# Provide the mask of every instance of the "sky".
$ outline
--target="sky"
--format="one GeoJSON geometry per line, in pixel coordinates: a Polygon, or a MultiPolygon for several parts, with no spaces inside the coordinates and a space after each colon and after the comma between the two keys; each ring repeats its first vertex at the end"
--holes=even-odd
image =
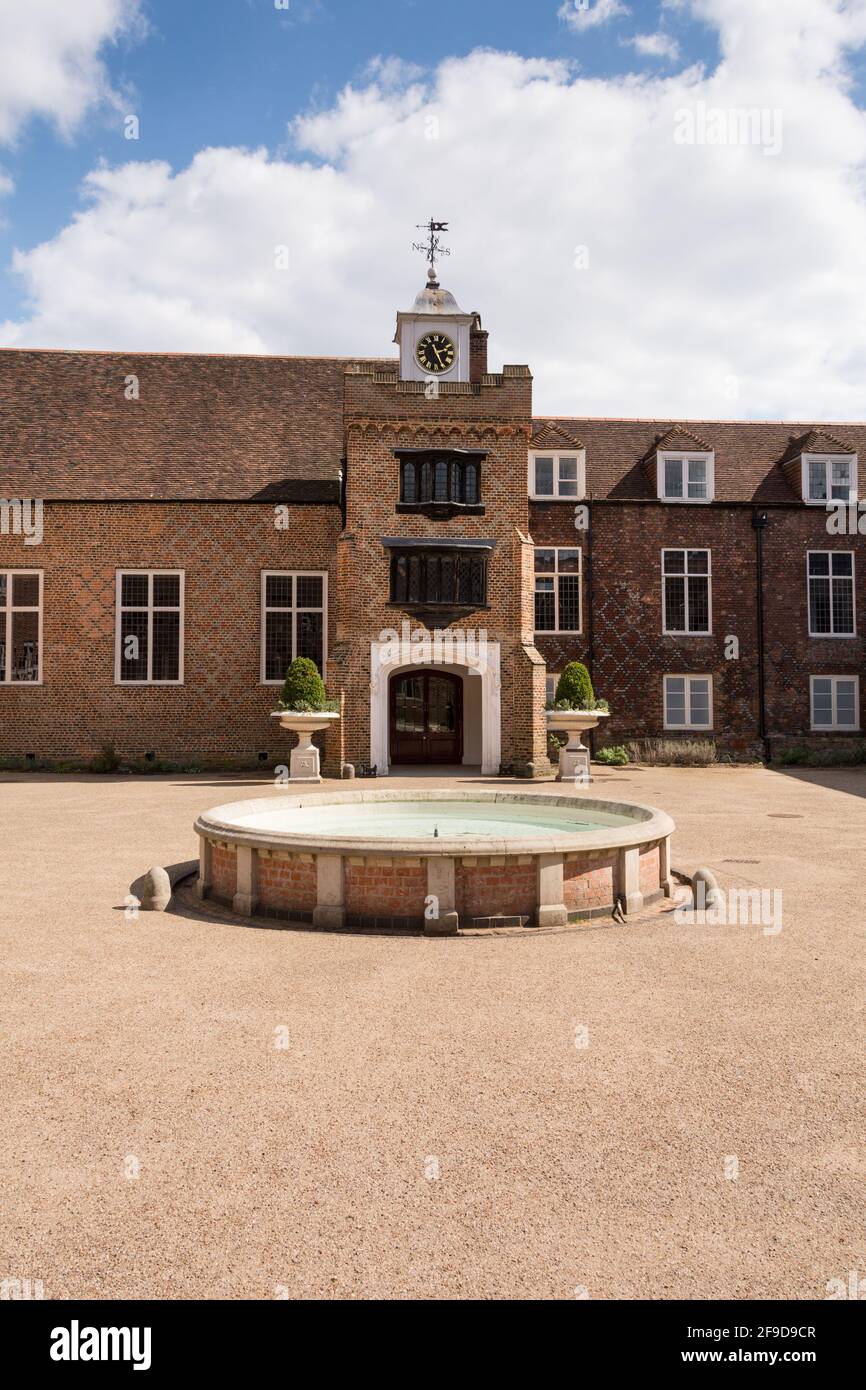
{"type": "Polygon", "coordinates": [[[431,216],[451,224],[440,276],[465,310],[479,310],[490,333],[491,368],[527,362],[534,373],[536,413],[670,418],[865,419],[866,395],[866,0],[438,0],[74,0],[0,0],[0,346],[381,356],[391,353],[396,309],[409,307],[425,276],[414,227],[431,216]]]}

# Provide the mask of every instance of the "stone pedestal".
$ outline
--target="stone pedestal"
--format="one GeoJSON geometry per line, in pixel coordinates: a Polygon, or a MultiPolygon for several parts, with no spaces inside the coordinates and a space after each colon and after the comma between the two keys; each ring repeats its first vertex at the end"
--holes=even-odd
{"type": "Polygon", "coordinates": [[[241,915],[249,916],[254,913],[258,898],[258,849],[243,845],[238,845],[236,855],[236,890],[233,900],[233,910],[241,915]]]}
{"type": "Polygon", "coordinates": [[[592,781],[589,750],[582,743],[582,734],[595,727],[608,716],[606,711],[561,710],[553,709],[546,712],[546,722],[548,733],[567,734],[567,744],[560,749],[557,781],[574,781],[580,785],[587,785],[592,781]]]}
{"type": "Polygon", "coordinates": [[[439,936],[458,934],[459,920],[456,908],[455,875],[455,860],[446,856],[427,859],[427,903],[425,904],[424,929],[426,935],[439,936]],[[429,915],[435,908],[435,915],[429,915]]]}
{"type": "Polygon", "coordinates": [[[617,861],[617,892],[624,914],[641,912],[643,906],[643,895],[640,889],[640,847],[630,847],[619,850],[617,861]]]}
{"type": "Polygon", "coordinates": [[[312,742],[312,735],[305,731],[298,731],[298,744],[291,750],[290,759],[290,782],[295,783],[320,783],[322,779],[320,769],[320,751],[312,742]]]}
{"type": "Polygon", "coordinates": [[[573,732],[567,745],[560,750],[558,781],[575,781],[585,785],[592,782],[589,750],[583,745],[580,732],[573,732]]]}
{"type": "Polygon", "coordinates": [[[317,869],[317,904],[313,911],[313,924],[318,927],[332,930],[344,928],[345,922],[344,882],[344,862],[342,854],[319,854],[316,859],[317,869]]]}
{"type": "Polygon", "coordinates": [[[290,783],[318,784],[322,781],[319,750],[312,742],[313,734],[328,729],[340,720],[340,713],[326,711],[312,712],[274,711],[270,717],[279,719],[281,727],[297,734],[297,742],[290,755],[290,783]]]}
{"type": "Polygon", "coordinates": [[[566,926],[568,919],[567,910],[564,903],[564,875],[562,854],[538,855],[537,864],[537,905],[536,919],[538,927],[555,927],[566,926]]]}

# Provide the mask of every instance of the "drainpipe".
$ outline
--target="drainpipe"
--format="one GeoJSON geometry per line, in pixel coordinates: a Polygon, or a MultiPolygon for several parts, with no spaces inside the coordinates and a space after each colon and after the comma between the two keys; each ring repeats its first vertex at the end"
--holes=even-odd
{"type": "Polygon", "coordinates": [[[754,511],[752,517],[752,525],[755,532],[756,546],[756,564],[758,668],[759,724],[759,736],[763,744],[765,762],[770,763],[770,741],[767,734],[766,717],[764,632],[764,597],[763,574],[764,550],[763,546],[764,534],[768,524],[768,513],[764,511],[754,511]]]}

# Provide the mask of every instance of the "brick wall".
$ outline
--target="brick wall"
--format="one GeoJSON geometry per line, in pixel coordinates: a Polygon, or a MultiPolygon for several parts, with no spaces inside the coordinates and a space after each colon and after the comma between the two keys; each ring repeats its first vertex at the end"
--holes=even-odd
{"type": "Polygon", "coordinates": [[[579,860],[565,860],[563,867],[563,902],[569,911],[585,911],[612,906],[614,899],[614,889],[616,865],[614,856],[599,857],[598,862],[588,861],[584,856],[579,860]]]}
{"type": "Polygon", "coordinates": [[[287,910],[293,909],[309,912],[317,905],[317,871],[314,857],[293,855],[285,857],[266,856],[258,852],[258,902],[264,908],[287,910]]]}
{"type": "MultiPolygon", "coordinates": [[[[531,379],[526,368],[506,368],[501,376],[486,376],[481,384],[444,385],[438,400],[427,400],[422,383],[398,383],[393,376],[367,371],[346,373],[347,474],[346,530],[338,548],[335,611],[334,686],[345,698],[344,744],[347,761],[366,764],[370,755],[370,642],[408,621],[411,630],[425,627],[428,622],[389,602],[390,552],[382,545],[382,537],[483,539],[496,542],[488,562],[487,607],[461,616],[449,625],[454,630],[486,631],[488,641],[501,644],[502,762],[547,767],[545,732],[543,726],[543,670],[531,644],[531,552],[524,542],[528,527],[526,460],[531,423],[531,379]],[[479,448],[489,451],[481,466],[481,501],[486,514],[439,520],[419,514],[398,514],[399,467],[394,448],[479,448]]],[[[327,770],[337,772],[332,752],[327,770]]]]}
{"type": "MultiPolygon", "coordinates": [[[[861,724],[866,710],[866,537],[828,535],[825,512],[818,508],[769,509],[764,544],[765,638],[767,733],[781,742],[811,742],[810,675],[860,675],[861,724]],[[841,550],[855,553],[855,610],[857,634],[856,638],[808,637],[806,558],[808,550],[841,550]]],[[[848,736],[840,732],[813,737],[825,742],[844,742],[848,736]]]]}
{"type": "Polygon", "coordinates": [[[320,569],[329,573],[331,587],[340,516],[337,506],[290,506],[287,530],[276,530],[274,505],[237,503],[64,503],[45,504],[43,544],[26,547],[20,537],[0,536],[0,566],[44,570],[43,685],[0,684],[0,755],[92,756],[109,743],[125,757],[155,751],[157,758],[196,762],[255,758],[259,750],[287,763],[292,740],[269,716],[280,688],[260,683],[260,578],[262,569],[320,569]],[[115,572],[128,567],[185,570],[184,685],[115,686],[115,572]]]}
{"type": "Polygon", "coordinates": [[[427,886],[427,871],[425,862],[420,859],[385,860],[367,859],[361,864],[349,858],[345,861],[345,905],[347,914],[369,917],[411,917],[419,920],[423,919],[427,886]]]}
{"type": "Polygon", "coordinates": [[[660,886],[660,853],[658,845],[642,849],[639,858],[639,885],[641,893],[647,895],[657,892],[660,886]]]}
{"type": "MultiPolygon", "coordinates": [[[[649,736],[674,738],[699,736],[664,730],[663,676],[678,673],[709,674],[713,677],[715,742],[723,749],[747,753],[759,750],[757,567],[753,507],[728,505],[681,507],[657,503],[590,503],[592,537],[574,530],[574,503],[530,504],[530,524],[535,545],[577,546],[583,553],[583,632],[573,637],[536,636],[536,646],[552,671],[559,672],[568,661],[581,660],[590,665],[596,693],[610,700],[611,717],[596,745],[649,736]],[[712,635],[680,637],[663,634],[661,550],[680,547],[710,549],[712,568],[712,635]],[[729,635],[739,640],[739,658],[729,660],[724,653],[729,635]]],[[[767,733],[781,741],[810,739],[809,675],[856,674],[862,679],[861,702],[866,699],[866,537],[828,536],[825,511],[794,504],[769,507],[764,546],[764,633],[767,733]],[[855,554],[857,638],[809,638],[805,556],[810,549],[848,549],[855,554]]],[[[843,741],[849,736],[836,733],[821,739],[843,741]]]]}
{"type": "Polygon", "coordinates": [[[470,864],[465,859],[457,861],[455,867],[455,889],[457,910],[461,920],[500,914],[534,916],[537,903],[537,868],[535,860],[528,857],[529,861],[525,863],[513,858],[470,864]]]}
{"type": "Polygon", "coordinates": [[[214,896],[228,900],[233,898],[237,890],[237,865],[236,850],[232,848],[227,848],[214,844],[212,850],[212,877],[211,890],[214,896]]]}

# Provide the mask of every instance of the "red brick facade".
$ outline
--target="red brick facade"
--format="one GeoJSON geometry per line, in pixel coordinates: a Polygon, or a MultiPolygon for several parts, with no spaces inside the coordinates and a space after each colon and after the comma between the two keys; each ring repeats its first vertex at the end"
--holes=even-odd
{"type": "MultiPolygon", "coordinates": [[[[612,712],[601,742],[664,736],[663,678],[674,673],[712,677],[712,736],[721,748],[745,754],[788,742],[843,741],[857,733],[811,731],[810,676],[866,676],[866,535],[831,535],[824,508],[806,506],[798,492],[801,455],[817,447],[866,456],[866,426],[838,426],[827,436],[793,425],[627,421],[533,421],[531,375],[525,366],[487,371],[487,335],[476,319],[471,326],[467,380],[441,383],[434,394],[421,382],[399,380],[394,361],[200,357],[187,355],[0,352],[0,493],[45,500],[41,544],[26,544],[5,515],[0,535],[0,576],[17,569],[42,574],[41,680],[0,680],[0,756],[90,759],[103,749],[186,764],[287,763],[290,740],[269,717],[278,690],[262,681],[261,587],[263,571],[312,571],[327,576],[327,684],[344,717],[326,742],[325,773],[374,762],[371,647],[390,629],[482,631],[498,654],[499,762],[521,773],[548,771],[544,678],[571,660],[584,660],[612,712]],[[115,683],[116,573],[136,569],[183,571],[183,683],[139,686],[115,683]],[[389,544],[403,540],[487,546],[487,601],[441,617],[391,600],[389,544]],[[471,452],[480,459],[480,505],[454,511],[400,507],[399,457],[408,451],[471,452]],[[661,550],[678,547],[712,552],[712,634],[673,637],[663,632],[661,550]],[[853,553],[856,629],[852,637],[809,637],[806,556],[812,549],[853,553]],[[534,632],[535,547],[580,548],[582,631],[557,636],[534,632]],[[529,501],[527,454],[561,438],[586,451],[584,521],[575,528],[577,500],[529,501]],[[691,448],[690,440],[715,452],[715,492],[711,503],[673,505],[656,499],[656,450],[662,445],[691,448]],[[132,376],[141,394],[130,401],[123,389],[132,376]]],[[[479,729],[465,729],[466,762],[481,762],[479,729]]],[[[7,642],[4,611],[0,607],[0,646],[7,642]]]]}

